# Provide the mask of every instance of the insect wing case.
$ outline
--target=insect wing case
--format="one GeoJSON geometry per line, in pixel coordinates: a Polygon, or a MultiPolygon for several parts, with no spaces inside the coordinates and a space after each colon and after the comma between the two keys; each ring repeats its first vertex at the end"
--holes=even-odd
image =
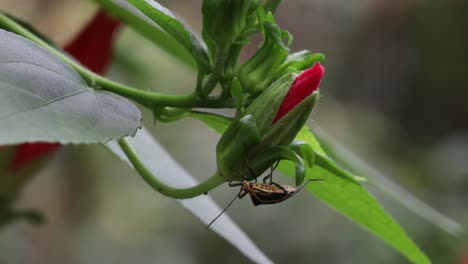
{"type": "Polygon", "coordinates": [[[292,196],[295,192],[294,188],[286,185],[281,188],[279,186],[268,184],[252,183],[249,193],[249,195],[254,205],[257,206],[263,204],[273,204],[281,202],[292,196]]]}

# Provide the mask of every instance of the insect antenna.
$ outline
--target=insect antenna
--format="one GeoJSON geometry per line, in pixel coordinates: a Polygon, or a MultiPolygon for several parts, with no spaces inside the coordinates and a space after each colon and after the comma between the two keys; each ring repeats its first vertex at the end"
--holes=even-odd
{"type": "Polygon", "coordinates": [[[228,209],[239,196],[239,194],[237,194],[232,200],[222,211],[222,212],[218,215],[208,224],[206,228],[209,229],[212,224],[228,209]]]}
{"type": "MultiPolygon", "coordinates": [[[[221,213],[214,218],[207,226],[206,228],[209,229],[212,224],[232,205],[237,198],[241,198],[244,196],[240,194],[243,192],[243,187],[241,186],[239,193],[235,196],[227,206],[223,209],[221,213]]],[[[245,154],[242,163],[242,174],[244,177],[244,179],[246,179],[245,170],[246,165],[249,166],[250,166],[246,157],[246,154],[245,154]]],[[[243,142],[244,149],[244,153],[245,152],[247,151],[245,142],[243,142]]],[[[248,166],[248,170],[251,172],[252,176],[253,178],[254,176],[254,175],[250,168],[248,166]]],[[[231,184],[232,183],[231,181],[230,186],[233,187],[231,184]]],[[[237,186],[236,184],[233,186],[237,186]]]]}
{"type": "Polygon", "coordinates": [[[310,178],[312,179],[308,179],[307,181],[297,188],[296,189],[295,193],[297,193],[302,189],[309,183],[313,181],[322,181],[325,179],[317,178],[310,178]]]}

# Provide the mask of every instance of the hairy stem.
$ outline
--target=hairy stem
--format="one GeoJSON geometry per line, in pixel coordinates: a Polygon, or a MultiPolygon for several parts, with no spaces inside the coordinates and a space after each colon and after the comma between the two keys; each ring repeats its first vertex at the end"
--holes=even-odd
{"type": "Polygon", "coordinates": [[[153,189],[166,196],[177,199],[186,199],[195,197],[204,194],[218,186],[226,182],[225,181],[217,172],[207,180],[195,186],[188,188],[174,188],[165,184],[160,181],[148,170],[135,152],[133,148],[126,139],[120,139],[118,142],[120,146],[136,170],[139,174],[153,189]]]}

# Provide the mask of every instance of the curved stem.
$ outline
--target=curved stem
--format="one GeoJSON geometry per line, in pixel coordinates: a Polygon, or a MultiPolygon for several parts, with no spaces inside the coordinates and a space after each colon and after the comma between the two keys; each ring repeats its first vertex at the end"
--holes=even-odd
{"type": "Polygon", "coordinates": [[[154,189],[160,193],[166,196],[177,199],[186,199],[195,197],[206,193],[216,187],[226,182],[217,172],[207,180],[195,186],[188,188],[174,188],[165,184],[160,181],[145,167],[143,163],[135,152],[133,148],[125,138],[118,140],[119,145],[122,149],[136,170],[145,181],[154,189]]]}
{"type": "Polygon", "coordinates": [[[5,15],[0,13],[0,27],[26,38],[47,50],[74,69],[89,85],[97,86],[104,90],[112,92],[131,99],[145,106],[167,106],[188,108],[199,107],[206,107],[215,108],[230,107],[230,105],[224,101],[211,99],[201,100],[196,94],[184,95],[176,95],[162,94],[154,92],[145,91],[121,84],[96,74],[43,40],[5,15]]]}

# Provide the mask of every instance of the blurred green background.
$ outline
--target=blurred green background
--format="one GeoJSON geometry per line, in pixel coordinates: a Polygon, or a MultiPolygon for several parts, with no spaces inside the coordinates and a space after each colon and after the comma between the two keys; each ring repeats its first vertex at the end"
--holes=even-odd
{"type": "MultiPolygon", "coordinates": [[[[311,116],[311,125],[317,125],[425,202],[463,225],[468,222],[468,102],[468,0],[426,1],[409,0],[383,1],[296,0],[284,2],[278,9],[275,17],[281,27],[290,31],[294,35],[293,51],[305,49],[326,54],[326,74],[321,86],[322,100],[311,116]]],[[[17,206],[39,208],[47,215],[47,224],[39,227],[21,223],[11,225],[0,232],[0,263],[249,263],[248,259],[202,224],[174,201],[156,193],[116,157],[101,145],[64,147],[54,159],[24,190],[17,206]]],[[[227,212],[271,259],[278,263],[404,263],[405,259],[378,239],[304,192],[288,201],[274,206],[253,207],[248,198],[239,201],[227,212]]],[[[123,28],[118,36],[115,51],[116,59],[109,73],[110,78],[143,88],[172,93],[188,93],[194,86],[195,74],[128,28],[123,28]]],[[[0,9],[25,19],[63,46],[93,14],[97,7],[92,2],[82,0],[1,0],[0,9]]],[[[145,121],[156,137],[179,162],[197,178],[204,179],[215,170],[215,146],[218,136],[198,122],[191,120],[153,126],[151,115],[145,111],[145,121]]],[[[455,237],[444,232],[386,197],[376,193],[386,207],[435,263],[468,263],[468,238],[465,234],[455,237]]],[[[161,1],[164,5],[178,14],[197,32],[201,27],[200,1],[161,1]]],[[[223,186],[210,193],[221,207],[227,204],[238,190],[223,186]]],[[[291,183],[286,177],[276,176],[279,183],[291,183]]],[[[258,43],[255,39],[246,54],[250,54],[258,43]]]]}

